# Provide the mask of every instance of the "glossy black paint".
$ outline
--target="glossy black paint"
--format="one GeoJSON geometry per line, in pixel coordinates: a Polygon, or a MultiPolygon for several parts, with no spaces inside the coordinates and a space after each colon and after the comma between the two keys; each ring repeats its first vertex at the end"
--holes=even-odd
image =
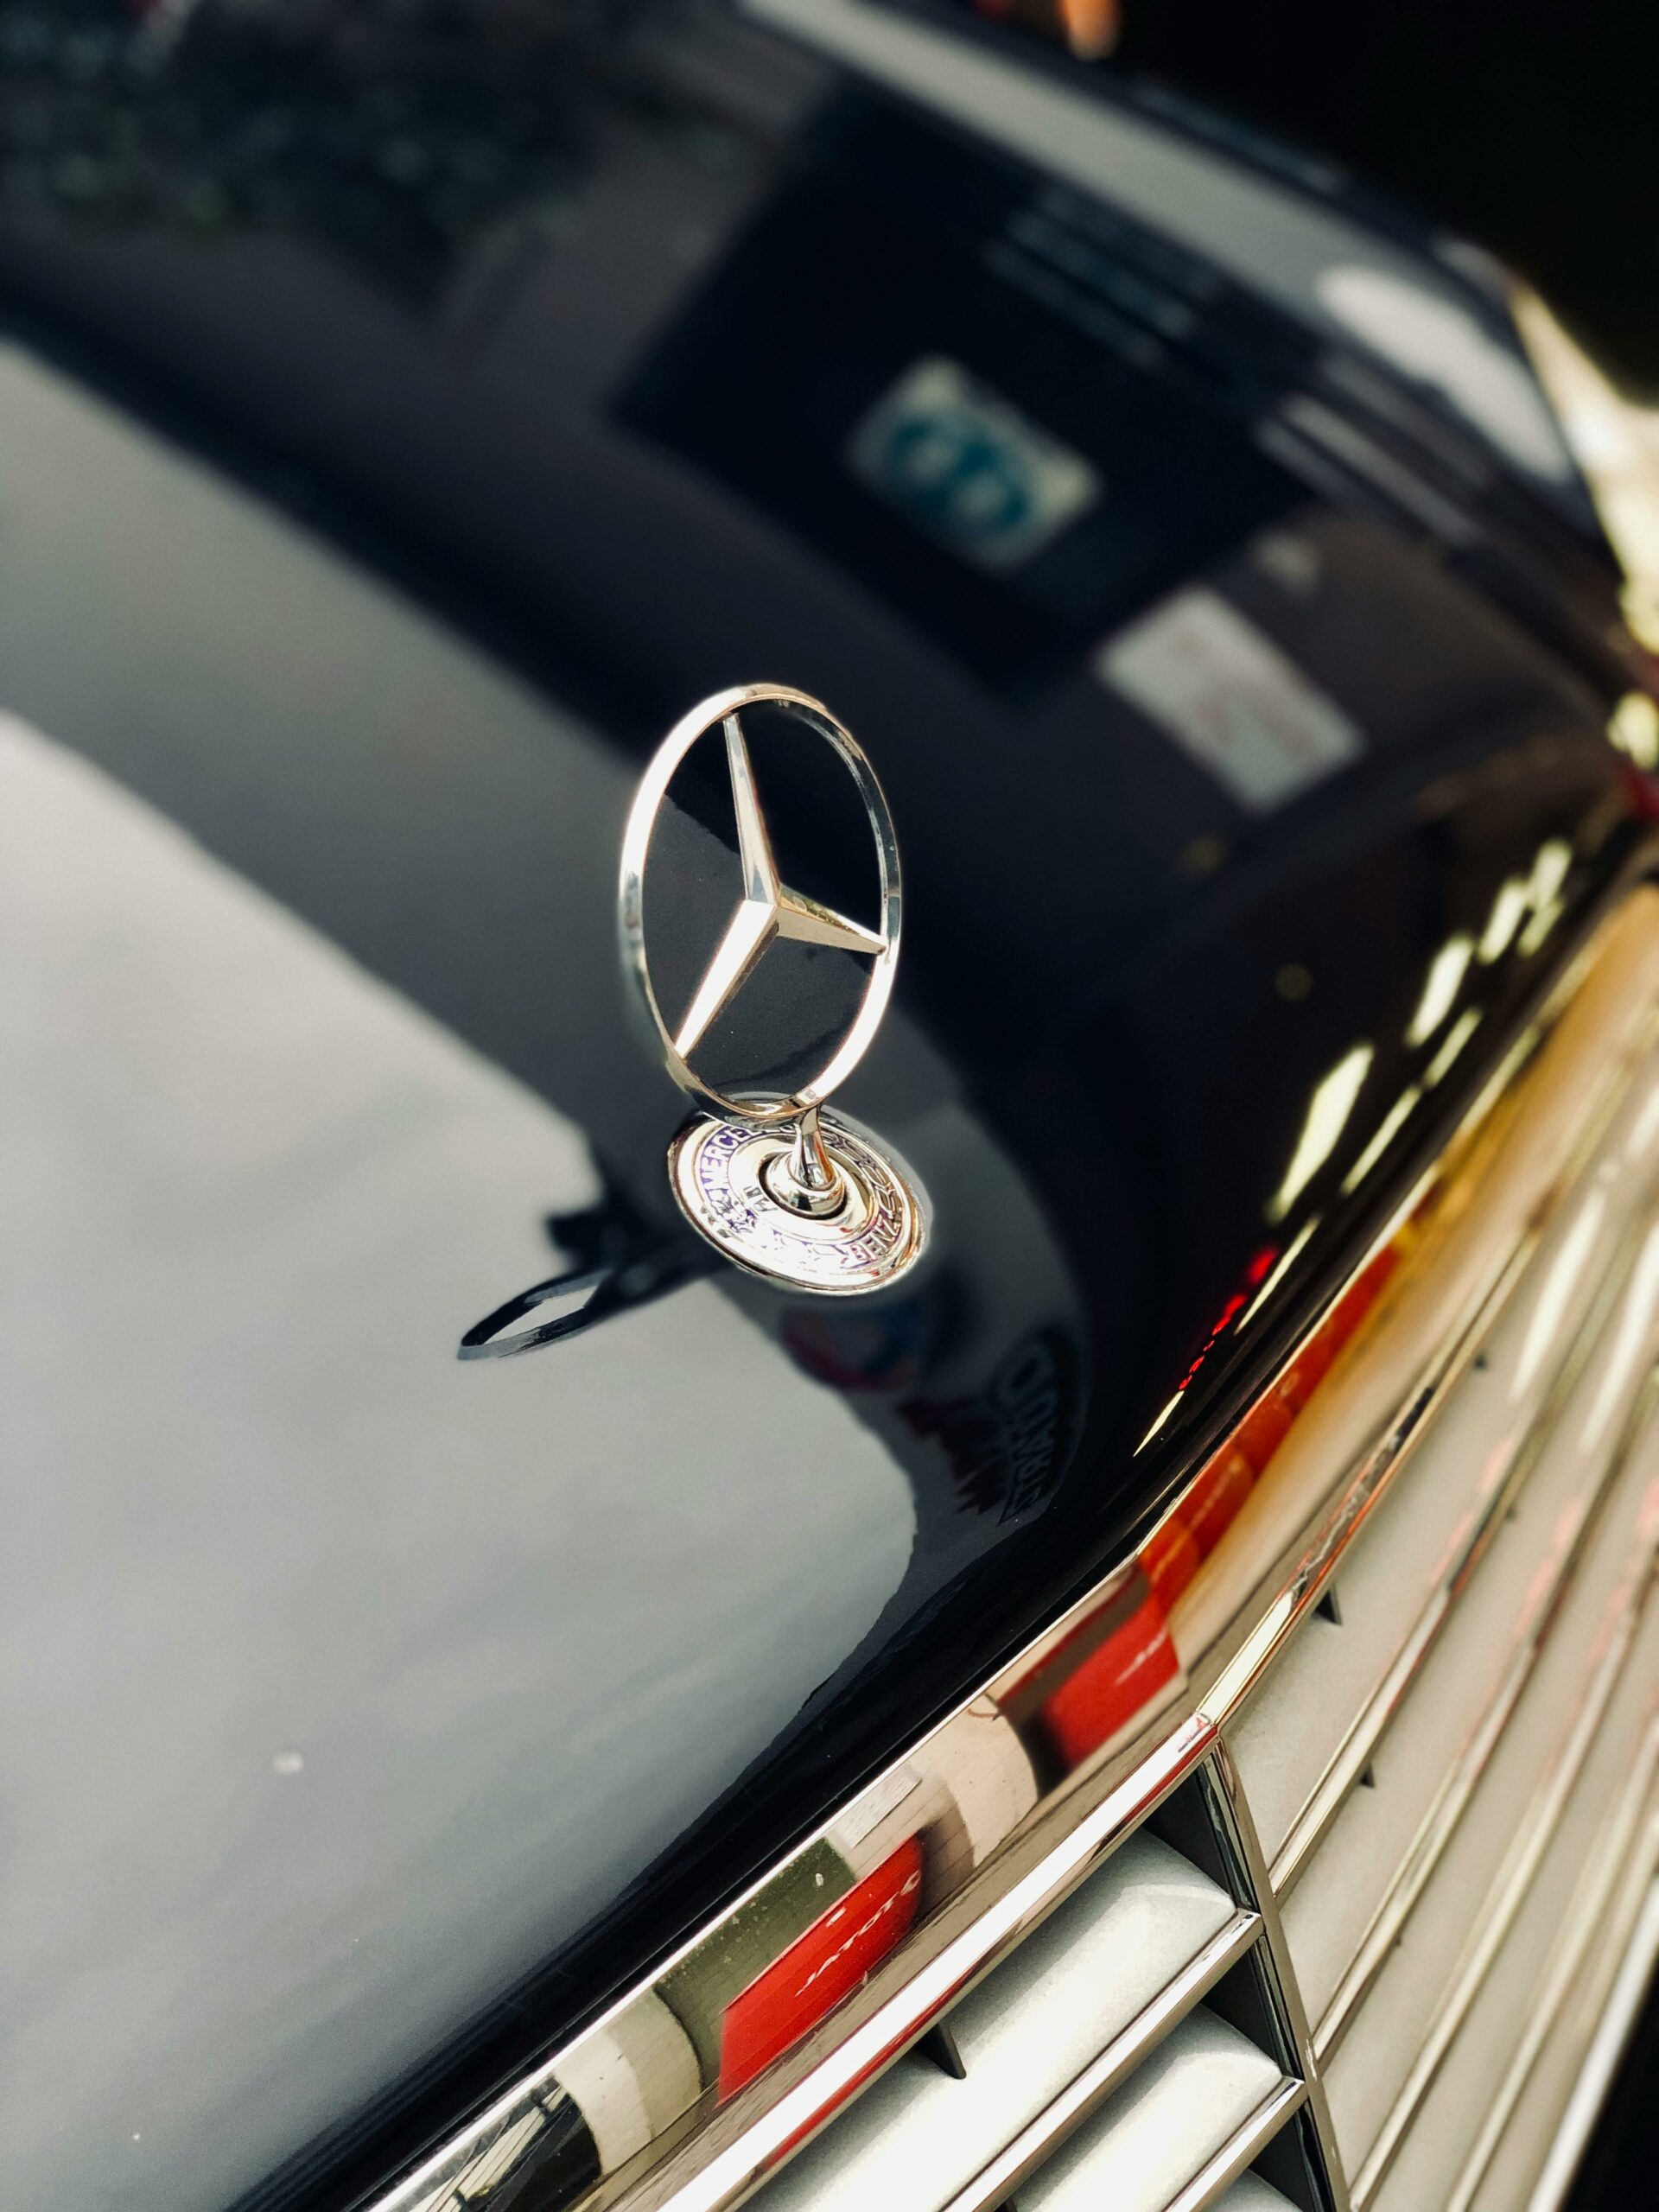
{"type": "MultiPolygon", "coordinates": [[[[521,1198],[614,1314],[535,1353],[580,1398],[600,1326],[706,1267],[671,1211],[660,1162],[683,1105],[639,1052],[613,984],[613,873],[628,784],[659,731],[704,691],[764,677],[821,692],[877,762],[903,841],[910,911],[894,1020],[848,1102],[914,1161],[938,1207],[938,1253],[912,1289],[857,1310],[788,1299],[722,1272],[709,1276],[772,1346],[771,1448],[789,1454],[804,1378],[836,1394],[907,1485],[914,1529],[903,1578],[760,1754],[703,1801],[661,1804],[654,1856],[605,1795],[602,1756],[571,1757],[568,1786],[617,1875],[602,1897],[538,1867],[547,1951],[429,2024],[429,2057],[358,2089],[245,2179],[244,2207],[347,2205],[604,2001],[986,1672],[1120,1552],[1357,1255],[1645,844],[1644,798],[1603,733],[1629,674],[1607,563],[1570,476],[1542,486],[1434,396],[1152,225],[724,12],[615,5],[568,27],[323,13],[296,35],[205,10],[175,48],[130,46],[103,8],[79,11],[102,60],[81,74],[10,33],[12,165],[0,264],[18,338],[129,408],[486,645],[556,704],[539,748],[472,725],[421,733],[411,748],[322,701],[257,748],[175,719],[149,645],[210,640],[211,608],[162,638],[137,588],[78,610],[78,649],[106,680],[89,695],[41,652],[16,671],[14,703],[126,783],[587,1132],[606,1195],[578,1224],[551,1191],[521,1198]],[[869,493],[844,458],[869,411],[918,359],[957,361],[1094,469],[1107,496],[1014,572],[974,565],[869,493]],[[1277,810],[1251,811],[1095,664],[1170,593],[1198,588],[1223,604],[1363,738],[1357,758],[1277,810]],[[1469,972],[1476,1040],[1431,1089],[1435,1046],[1403,1042],[1433,958],[1558,841],[1571,848],[1554,931],[1469,972]],[[1266,1218],[1318,1084],[1358,1044],[1375,1052],[1343,1141],[1279,1221],[1266,1218]],[[1409,1081],[1427,1098],[1351,1195],[1341,1183],[1409,1081]],[[1247,1338],[1236,1316],[1309,1222],[1316,1224],[1247,1338]],[[106,169],[101,194],[66,188],[89,141],[106,169]]],[[[756,758],[802,880],[832,878],[837,843],[806,770],[779,747],[756,758]]],[[[721,848],[688,832],[682,890],[713,894],[721,848]]],[[[451,1334],[407,1356],[445,1359],[482,1304],[458,1284],[451,1334]]],[[[675,1591],[649,1592],[664,1666],[674,1663],[675,1591]]],[[[1466,313],[1501,345],[1498,309],[1465,286],[1466,313]]],[[[675,1403],[652,1407],[663,1454],[677,1450],[675,1403]]],[[[1201,170],[1222,159],[1172,128],[1170,143],[1201,170]]],[[[727,833],[694,790],[686,821],[727,833]]],[[[596,1615],[641,1593],[594,1586],[596,1615]]]]}

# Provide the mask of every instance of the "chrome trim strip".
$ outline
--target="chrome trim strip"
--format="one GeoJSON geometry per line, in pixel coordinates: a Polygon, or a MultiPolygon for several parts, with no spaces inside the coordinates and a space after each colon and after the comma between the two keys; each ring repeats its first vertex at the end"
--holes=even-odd
{"type": "MultiPolygon", "coordinates": [[[[1646,1378],[1627,1414],[1616,1446],[1550,1578],[1530,1591],[1529,1609],[1493,1695],[1476,1719],[1459,1758],[1442,1782],[1314,2031],[1314,2050],[1319,2064],[1327,2063],[1397,1942],[1459,1825],[1560,1617],[1564,1605],[1599,1534],[1605,1512],[1652,1416],[1656,1400],[1653,1378],[1646,1378]]],[[[1618,1637],[1588,1684],[1578,1713],[1591,1728],[1605,1709],[1638,1623],[1658,1559],[1651,1549],[1643,1562],[1640,1583],[1620,1618],[1618,1637]]],[[[1548,1770],[1545,1788],[1529,1809],[1522,1841],[1541,1852],[1564,1807],[1551,1796],[1548,1770]]],[[[1576,1766],[1589,1751],[1589,1736],[1579,1739],[1576,1728],[1562,1754],[1576,1766]]],[[[1644,1224],[1641,1242],[1659,1236],[1659,1230],[1644,1224]]],[[[1517,1895],[1510,1904],[1510,1918],[1522,1900],[1517,1895]]]]}
{"type": "Polygon", "coordinates": [[[915,1973],[891,1995],[884,1993],[879,1974],[845,2009],[851,2030],[840,2019],[827,2022],[788,2068],[796,2079],[758,2118],[748,2117],[741,2095],[714,2119],[696,2149],[713,2142],[713,2154],[689,2172],[683,2153],[670,2155],[627,2199],[631,2212],[652,2212],[671,2203],[675,2212],[716,2212],[736,2199],[920,2035],[943,2011],[1028,1934],[1210,1752],[1214,1731],[1195,1716],[1104,1799],[1087,1810],[1073,1800],[1056,1807],[1057,1817],[1073,1813],[1076,1822],[1000,1897],[976,1908],[973,1885],[941,1914],[943,1939],[915,1973]]]}
{"type": "Polygon", "coordinates": [[[1262,1935],[1261,1916],[1243,1908],[1125,2031],[1112,2040],[1096,2058],[968,2185],[947,2201],[938,2212],[984,2212],[999,2204],[1106,2100],[1262,1935]]]}
{"type": "Polygon", "coordinates": [[[1215,2203],[1307,2101],[1307,2084],[1301,2080],[1287,2079],[1268,2097],[1250,2117],[1165,2208],[1165,2212],[1202,2212],[1215,2203]]]}
{"type": "MultiPolygon", "coordinates": [[[[849,1853],[894,1832],[888,1815],[907,1790],[938,1796],[952,1731],[957,1732],[951,1848],[938,1872],[951,1887],[810,2032],[721,2104],[712,2084],[582,2199],[586,2212],[625,2203],[630,2212],[717,2212],[734,2203],[995,1964],[1217,1747],[1220,1727],[1271,1662],[1371,1510],[1536,1242],[1637,1055],[1647,1049],[1659,1000],[1659,892],[1635,889],[1560,979],[1539,1021],[1495,1072],[1456,1136],[1319,1319],[1337,1318],[1424,1193],[1436,1192],[1429,1229],[1304,1410],[1179,1604],[1167,1612],[1154,1594],[1142,1548],[805,1844],[752,1887],[734,1911],[760,1905],[791,1866],[840,1838],[849,1853]],[[987,1763],[1023,1754],[1018,1695],[1039,1666],[1061,1671],[1113,1655],[1112,1637],[1145,1618],[1159,1626],[1166,1671],[1142,1670],[1160,1686],[1057,1784],[1040,1793],[1027,1765],[1025,1808],[1008,1809],[1007,1770],[990,1774],[998,1818],[983,1821],[987,1763]]],[[[374,2212],[447,2212],[455,2180],[560,2082],[556,2055],[516,2083],[374,2203],[374,2212]]],[[[574,2053],[713,1941],[731,1917],[724,1914],[574,2041],[574,2053]]],[[[1220,1454],[1197,1471],[1169,1519],[1200,1493],[1220,1454]]],[[[1294,1991],[1280,1932],[1274,1952],[1281,1980],[1294,1991]]],[[[1328,2115],[1318,2126],[1329,2154],[1328,2115]]]]}
{"type": "Polygon", "coordinates": [[[1323,2178],[1334,2212],[1351,2212],[1349,2188],[1323,2083],[1316,2063],[1312,2031],[1243,1781],[1224,1737],[1218,1743],[1205,1773],[1213,1778],[1220,1802],[1214,1810],[1217,1827],[1237,1852],[1244,1880],[1256,1900],[1271,1970],[1269,1982],[1288,2059],[1305,2081],[1325,2170],[1323,2178]]]}
{"type": "MultiPolygon", "coordinates": [[[[1214,1732],[1193,1715],[1093,1805],[1076,1793],[1055,1804],[1039,1832],[1020,1836],[998,1869],[1015,1878],[993,1904],[984,1905],[974,1884],[950,1901],[906,1949],[906,1963],[916,1967],[895,1990],[891,1975],[875,1974],[804,2044],[708,2120],[689,2145],[657,2143],[582,2199],[583,2206],[607,2207],[626,2198],[632,2212],[672,2203],[676,2212],[709,2212],[731,2202],[925,2031],[939,2014],[1021,1940],[1202,1761],[1211,1747],[1214,1732]]],[[[373,2212],[421,2212],[537,2098],[557,2092],[561,2052],[501,2095],[466,2132],[374,2202],[373,2212]]],[[[672,1955],[645,1986],[652,1990],[694,1951],[706,1930],[672,1955]]],[[[635,2001],[637,1990],[617,2002],[586,2033],[601,2030],[635,2001]]],[[[775,1867],[749,1890],[734,1910],[759,1897],[780,1871],[775,1867]]],[[[812,1847],[810,1839],[783,1865],[791,1865],[812,1847]]]]}
{"type": "Polygon", "coordinates": [[[1547,1367],[1516,1408],[1505,1448],[1508,1463],[1499,1470],[1483,1503],[1374,1692],[1358,1712],[1288,1831],[1271,1867],[1274,1891],[1281,1900],[1287,1896],[1380,1744],[1496,1535],[1535,1468],[1601,1337],[1607,1318],[1633,1271],[1646,1230],[1646,1224],[1627,1236],[1563,1358],[1553,1371],[1547,1367]]]}

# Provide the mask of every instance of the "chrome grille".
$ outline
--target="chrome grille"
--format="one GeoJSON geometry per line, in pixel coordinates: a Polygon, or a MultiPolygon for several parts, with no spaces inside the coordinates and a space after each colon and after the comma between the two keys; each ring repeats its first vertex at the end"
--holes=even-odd
{"type": "Polygon", "coordinates": [[[1082,2212],[1107,2200],[1128,2212],[1163,2212],[1171,2206],[1196,2207],[1213,2202],[1245,2156],[1268,2139],[1297,2104],[1301,2084],[1284,2079],[1273,2058],[1203,2006],[1188,2017],[1087,2127],[1077,2132],[1021,2193],[1029,2212],[1082,2212]]]}
{"type": "Polygon", "coordinates": [[[1606,1125],[1522,1276],[1381,1504],[1344,1552],[1334,1582],[1231,1732],[1242,1775],[1263,1834],[1286,1935],[1356,2208],[1505,2207],[1537,2166],[1570,2094],[1582,2036],[1529,2034],[1529,2019],[1583,1995],[1597,1979],[1591,1936],[1606,1922],[1607,1891],[1653,1796],[1659,1611],[1650,1604],[1659,1531],[1659,1459],[1651,1382],[1659,1351],[1659,1068],[1647,1067],[1606,1125]],[[1583,1924],[1583,1937],[1552,1947],[1553,1931],[1583,1924]]]}
{"type": "MultiPolygon", "coordinates": [[[[1113,2205],[1128,2212],[1211,2205],[1299,2113],[1307,2094],[1280,1996],[1263,1917],[1255,1907],[1242,1853],[1225,1846],[1216,1779],[1206,1774],[1189,1783],[947,2012],[943,2020],[758,2194],[764,2212],[855,2212],[877,2205],[918,2212],[982,2212],[1018,2201],[1019,2212],[1064,2212],[1099,2202],[1105,2176],[1113,2205]]],[[[1306,2180],[1294,2202],[1325,2204],[1303,2145],[1289,2154],[1306,2180]]],[[[1242,2203],[1285,2204],[1266,2181],[1242,2203]]]]}

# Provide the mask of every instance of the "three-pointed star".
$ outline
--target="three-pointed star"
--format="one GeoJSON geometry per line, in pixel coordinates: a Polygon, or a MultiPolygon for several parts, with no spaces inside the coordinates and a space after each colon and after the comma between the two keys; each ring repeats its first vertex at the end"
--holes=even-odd
{"type": "Polygon", "coordinates": [[[871,955],[885,950],[885,938],[820,904],[781,885],[737,715],[726,715],[723,725],[736,821],[744,893],[717,950],[698,984],[674,1042],[680,1057],[686,1058],[738,991],[774,938],[871,955]]]}

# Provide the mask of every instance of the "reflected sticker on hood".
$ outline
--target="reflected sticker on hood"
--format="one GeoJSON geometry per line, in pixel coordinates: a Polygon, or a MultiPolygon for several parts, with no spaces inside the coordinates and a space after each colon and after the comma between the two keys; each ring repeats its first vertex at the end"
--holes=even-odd
{"type": "Polygon", "coordinates": [[[1101,488],[1100,477],[1090,463],[950,359],[928,355],[911,365],[856,425],[847,450],[848,463],[861,483],[925,534],[981,569],[1007,571],[1025,564],[1095,503],[1101,488]]]}
{"type": "Polygon", "coordinates": [[[1271,640],[1213,591],[1197,586],[1175,594],[1100,648],[1093,662],[1096,676],[1173,736],[1195,762],[1222,783],[1238,804],[1256,814],[1274,810],[1362,753],[1365,743],[1358,726],[1271,640]]]}

